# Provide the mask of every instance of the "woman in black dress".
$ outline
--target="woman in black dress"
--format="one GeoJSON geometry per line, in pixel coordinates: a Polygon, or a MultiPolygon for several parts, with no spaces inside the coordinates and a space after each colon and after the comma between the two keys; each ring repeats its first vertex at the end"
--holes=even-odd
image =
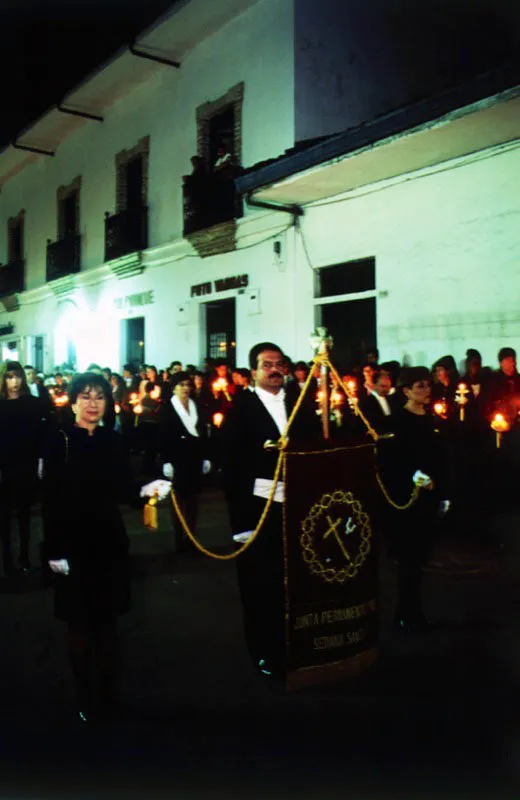
{"type": "MultiPolygon", "coordinates": [[[[192,385],[188,372],[177,372],[172,377],[173,394],[170,403],[163,405],[160,438],[160,446],[164,461],[163,474],[168,478],[172,478],[177,500],[190,530],[195,533],[199,497],[202,486],[202,476],[210,471],[211,465],[207,458],[207,425],[195,402],[191,398],[192,385]]],[[[189,542],[178,517],[174,513],[175,550],[182,551],[189,547],[189,542]]]]}
{"type": "Polygon", "coordinates": [[[37,493],[38,473],[38,462],[41,455],[45,428],[44,411],[41,401],[30,394],[23,368],[18,362],[6,361],[0,371],[0,534],[2,546],[3,568],[6,575],[10,577],[15,571],[12,555],[11,526],[13,512],[17,511],[20,547],[19,565],[22,572],[29,572],[31,566],[29,558],[30,520],[31,505],[34,501],[37,493]]]}
{"type": "Polygon", "coordinates": [[[407,633],[421,632],[429,627],[423,612],[421,600],[421,579],[422,569],[429,555],[440,517],[450,507],[446,497],[446,459],[442,442],[429,409],[431,394],[429,373],[426,367],[412,367],[402,371],[399,384],[406,398],[405,406],[390,416],[393,438],[379,440],[378,451],[381,476],[388,495],[395,504],[402,506],[410,499],[416,485],[421,486],[417,500],[406,510],[396,509],[385,501],[383,517],[391,555],[398,562],[398,599],[395,617],[397,627],[407,633]]]}
{"type": "Polygon", "coordinates": [[[131,602],[128,563],[129,541],[118,506],[122,502],[137,508],[143,504],[142,498],[158,492],[160,500],[169,492],[170,484],[166,481],[155,481],[141,488],[133,481],[121,435],[102,422],[113,417],[112,389],[102,376],[92,373],[76,375],[69,388],[69,396],[76,423],[67,430],[57,430],[49,437],[44,455],[43,511],[45,550],[50,568],[57,576],[55,583],[55,616],[68,623],[68,646],[75,682],[80,719],[85,721],[92,710],[101,709],[112,701],[117,657],[116,617],[129,610],[131,602]]]}

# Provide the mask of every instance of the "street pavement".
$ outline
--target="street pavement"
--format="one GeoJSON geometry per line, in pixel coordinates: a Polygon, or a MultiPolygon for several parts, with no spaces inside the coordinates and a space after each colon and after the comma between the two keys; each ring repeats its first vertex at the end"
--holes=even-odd
{"type": "MultiPolygon", "coordinates": [[[[289,693],[265,680],[251,665],[245,649],[234,564],[199,556],[174,554],[169,507],[160,507],[158,532],[144,531],[141,512],[123,510],[131,541],[134,607],[120,622],[123,661],[120,684],[121,713],[105,727],[82,727],[73,713],[73,690],[65,648],[65,626],[52,617],[52,593],[38,574],[0,579],[0,625],[2,648],[0,667],[0,799],[24,798],[178,798],[189,800],[220,798],[324,799],[435,798],[520,798],[520,735],[518,692],[520,669],[519,609],[520,517],[517,513],[494,514],[477,541],[469,526],[455,517],[442,533],[425,574],[426,609],[442,624],[436,632],[408,638],[391,629],[396,573],[384,554],[381,558],[381,657],[362,677],[330,687],[289,693]]],[[[229,551],[230,531],[222,497],[213,486],[205,487],[198,535],[205,545],[219,553],[229,551]]],[[[40,517],[34,512],[34,554],[41,535],[40,517]]]]}

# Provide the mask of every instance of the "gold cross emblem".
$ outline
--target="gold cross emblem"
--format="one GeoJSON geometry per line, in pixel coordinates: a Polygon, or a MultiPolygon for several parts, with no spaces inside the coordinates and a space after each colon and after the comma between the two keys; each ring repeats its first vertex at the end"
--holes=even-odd
{"type": "Polygon", "coordinates": [[[342,521],[342,519],[340,516],[334,523],[331,518],[328,516],[326,517],[329,527],[324,536],[324,540],[331,534],[333,534],[342,552],[347,560],[351,562],[351,558],[342,541],[340,535],[338,531],[338,527],[342,521]]]}

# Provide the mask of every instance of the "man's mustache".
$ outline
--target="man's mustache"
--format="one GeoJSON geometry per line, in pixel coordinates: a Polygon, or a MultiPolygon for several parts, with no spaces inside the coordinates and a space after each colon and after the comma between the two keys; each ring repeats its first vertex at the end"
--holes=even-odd
{"type": "Polygon", "coordinates": [[[283,375],[281,373],[277,372],[272,372],[271,374],[270,372],[269,378],[276,377],[283,379],[283,375]]]}

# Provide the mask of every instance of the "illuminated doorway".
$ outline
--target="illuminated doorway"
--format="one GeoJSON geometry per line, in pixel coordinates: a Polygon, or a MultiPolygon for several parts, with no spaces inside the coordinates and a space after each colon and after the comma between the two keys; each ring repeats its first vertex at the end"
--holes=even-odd
{"type": "Polygon", "coordinates": [[[121,347],[122,363],[132,363],[136,368],[145,363],[145,321],[144,317],[139,317],[122,320],[121,325],[121,347]]]}
{"type": "Polygon", "coordinates": [[[205,304],[206,310],[206,354],[209,358],[225,360],[229,368],[234,368],[236,364],[236,302],[234,298],[216,301],[205,304]]]}

